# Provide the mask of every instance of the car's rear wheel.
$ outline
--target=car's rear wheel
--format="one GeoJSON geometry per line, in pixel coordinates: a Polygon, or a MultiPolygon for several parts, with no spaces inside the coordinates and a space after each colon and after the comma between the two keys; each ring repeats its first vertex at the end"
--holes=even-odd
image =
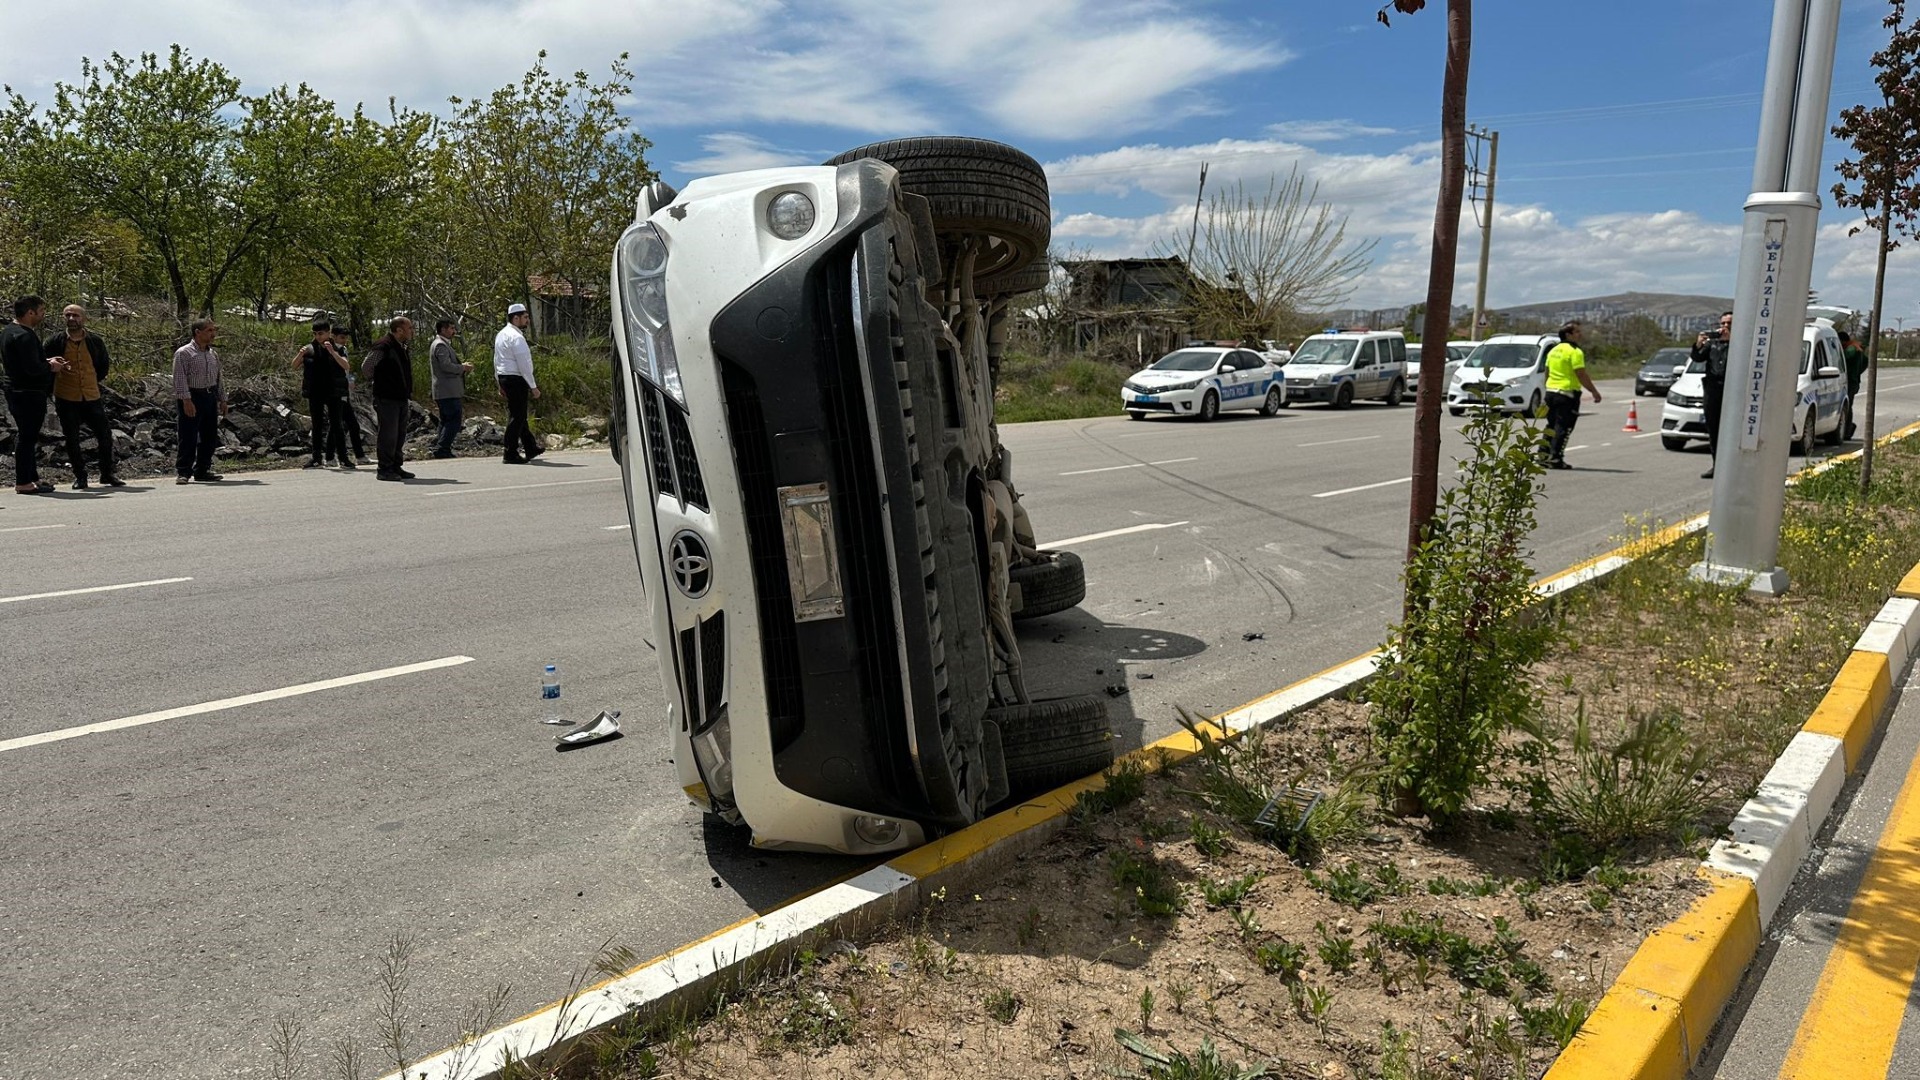
{"type": "Polygon", "coordinates": [[[1333,408],[1341,410],[1349,408],[1353,404],[1354,394],[1351,382],[1343,382],[1336,391],[1332,403],[1333,408]]]}
{"type": "Polygon", "coordinates": [[[1219,414],[1219,399],[1216,392],[1209,390],[1204,396],[1198,416],[1199,421],[1206,422],[1214,420],[1219,414]]]}
{"type": "Polygon", "coordinates": [[[985,283],[992,286],[990,295],[997,297],[1008,297],[1032,293],[1042,290],[1048,285],[1052,269],[1051,260],[1042,257],[1023,270],[1013,272],[985,283]]]}
{"type": "Polygon", "coordinates": [[[1009,584],[1019,587],[1020,607],[1012,612],[1012,617],[1017,620],[1037,618],[1073,608],[1084,600],[1086,592],[1085,572],[1080,556],[1070,551],[1060,551],[1048,560],[1011,567],[1009,574],[1009,584]]]}
{"type": "Polygon", "coordinates": [[[1669,451],[1683,451],[1687,449],[1690,440],[1680,437],[1662,435],[1662,446],[1669,451]]]}
{"type": "Polygon", "coordinates": [[[827,160],[826,165],[839,165],[865,158],[875,158],[897,169],[903,189],[927,199],[944,263],[968,236],[986,241],[974,264],[974,289],[982,296],[1012,292],[1046,251],[1051,232],[1051,205],[1045,172],[1031,156],[1011,146],[988,140],[959,137],[917,137],[876,142],[852,149],[827,160]]]}
{"type": "Polygon", "coordinates": [[[1270,387],[1267,393],[1261,411],[1263,415],[1270,416],[1276,415],[1279,410],[1285,407],[1286,403],[1285,396],[1278,387],[1270,387]]]}
{"type": "Polygon", "coordinates": [[[1384,401],[1388,407],[1397,407],[1402,403],[1404,395],[1404,385],[1397,379],[1392,385],[1384,401]]]}
{"type": "Polygon", "coordinates": [[[1110,767],[1114,758],[1113,736],[1108,725],[1106,700],[1096,696],[1080,696],[1012,705],[989,710],[987,720],[998,727],[1007,771],[1010,800],[1025,799],[1096,774],[1110,767]]]}

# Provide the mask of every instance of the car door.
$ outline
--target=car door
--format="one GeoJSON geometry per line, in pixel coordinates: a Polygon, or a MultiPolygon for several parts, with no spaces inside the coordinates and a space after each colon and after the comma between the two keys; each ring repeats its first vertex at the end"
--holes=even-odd
{"type": "Polygon", "coordinates": [[[1230,354],[1230,361],[1237,369],[1234,375],[1236,392],[1236,406],[1243,408],[1258,408],[1263,402],[1263,397],[1268,379],[1268,372],[1264,360],[1256,354],[1245,350],[1240,350],[1230,354]]]}
{"type": "Polygon", "coordinates": [[[1383,357],[1386,361],[1380,388],[1383,396],[1390,392],[1394,382],[1400,382],[1404,386],[1407,379],[1407,345],[1403,337],[1390,337],[1381,342],[1382,349],[1389,355],[1383,357]]]}
{"type": "Polygon", "coordinates": [[[1378,377],[1381,369],[1374,339],[1361,341],[1354,360],[1354,395],[1356,399],[1376,397],[1382,392],[1378,385],[1378,377]]]}
{"type": "Polygon", "coordinates": [[[1841,365],[1844,361],[1836,338],[1831,340],[1823,333],[1816,341],[1813,353],[1811,375],[1817,410],[1816,433],[1828,431],[1842,423],[1845,392],[1845,380],[1841,365]],[[1833,377],[1820,377],[1821,370],[1834,370],[1841,373],[1833,377]]]}

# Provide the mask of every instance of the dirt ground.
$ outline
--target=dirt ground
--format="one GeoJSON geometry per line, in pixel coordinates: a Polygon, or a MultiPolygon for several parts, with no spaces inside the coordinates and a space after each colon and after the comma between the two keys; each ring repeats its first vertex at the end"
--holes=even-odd
{"type": "MultiPolygon", "coordinates": [[[[629,1057],[623,1077],[929,1078],[971,1075],[1012,1080],[1129,1075],[1176,1078],[1234,1077],[1198,1060],[1208,1042],[1226,1066],[1265,1067],[1273,1077],[1538,1077],[1645,935],[1677,915],[1697,892],[1697,855],[1683,850],[1564,882],[1541,881],[1544,840],[1491,808],[1442,837],[1391,819],[1365,821],[1304,865],[1195,794],[1205,764],[1190,764],[1139,779],[1140,796],[1106,813],[1085,806],[1066,831],[1009,875],[966,895],[941,896],[911,923],[868,943],[827,943],[774,986],[629,1057]],[[1116,1029],[1134,1034],[1155,1054],[1188,1056],[1162,1065],[1126,1048],[1116,1029]]],[[[1248,772],[1332,788],[1366,735],[1366,706],[1330,701],[1235,754],[1248,772]]]]}

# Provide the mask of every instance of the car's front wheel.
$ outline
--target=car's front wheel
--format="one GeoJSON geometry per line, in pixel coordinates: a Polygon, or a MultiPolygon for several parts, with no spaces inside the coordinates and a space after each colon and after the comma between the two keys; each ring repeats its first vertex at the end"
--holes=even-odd
{"type": "Polygon", "coordinates": [[[1810,407],[1804,412],[1800,426],[1800,435],[1792,440],[1790,447],[1790,453],[1794,455],[1805,456],[1810,452],[1814,444],[1816,416],[1815,410],[1810,407]]]}
{"type": "Polygon", "coordinates": [[[1343,410],[1348,408],[1353,404],[1354,395],[1351,383],[1343,382],[1337,389],[1333,399],[1332,405],[1334,409],[1343,410]]]}
{"type": "Polygon", "coordinates": [[[1685,451],[1691,441],[1682,437],[1667,436],[1662,435],[1662,446],[1669,451],[1685,451]]]}
{"type": "Polygon", "coordinates": [[[1532,395],[1524,415],[1533,418],[1544,417],[1545,413],[1544,397],[1540,390],[1535,390],[1532,395]]]}
{"type": "Polygon", "coordinates": [[[997,726],[1004,754],[1010,799],[1016,802],[1107,770],[1114,760],[1113,736],[1108,725],[1106,700],[1089,695],[1005,706],[987,711],[987,722],[997,726]]]}
{"type": "Polygon", "coordinates": [[[1198,415],[1198,419],[1203,422],[1213,421],[1219,413],[1219,397],[1214,391],[1208,390],[1204,397],[1198,415]]]}
{"type": "Polygon", "coordinates": [[[1054,558],[1012,567],[1009,572],[1009,584],[1019,588],[1020,606],[1011,613],[1015,620],[1032,619],[1070,609],[1083,602],[1086,592],[1085,570],[1081,558],[1070,550],[1053,553],[1054,558]]]}
{"type": "Polygon", "coordinates": [[[1130,410],[1126,413],[1130,419],[1136,421],[1143,421],[1146,417],[1145,411],[1130,410]]]}
{"type": "Polygon", "coordinates": [[[1463,408],[1455,407],[1449,407],[1449,411],[1450,415],[1457,418],[1463,416],[1465,411],[1463,408]]]}
{"type": "Polygon", "coordinates": [[[1276,415],[1278,411],[1286,406],[1285,396],[1278,387],[1270,387],[1266,395],[1265,401],[1261,409],[1262,414],[1268,416],[1276,415]]]}

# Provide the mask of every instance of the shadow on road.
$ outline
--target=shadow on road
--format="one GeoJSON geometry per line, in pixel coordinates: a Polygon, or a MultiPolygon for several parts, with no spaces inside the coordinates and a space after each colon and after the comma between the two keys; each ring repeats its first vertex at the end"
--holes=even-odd
{"type": "Polygon", "coordinates": [[[729,825],[713,815],[703,815],[702,840],[713,875],[710,884],[713,889],[729,888],[754,910],[763,914],[820,888],[859,873],[884,860],[871,857],[838,856],[804,853],[759,851],[750,846],[750,830],[729,825]]]}
{"type": "Polygon", "coordinates": [[[1107,696],[1109,724],[1121,752],[1142,745],[1145,719],[1137,714],[1132,702],[1132,691],[1147,673],[1133,671],[1130,665],[1194,657],[1208,649],[1206,641],[1147,626],[1107,623],[1079,608],[1017,624],[1029,693],[1038,699],[1086,694],[1107,696]]]}

